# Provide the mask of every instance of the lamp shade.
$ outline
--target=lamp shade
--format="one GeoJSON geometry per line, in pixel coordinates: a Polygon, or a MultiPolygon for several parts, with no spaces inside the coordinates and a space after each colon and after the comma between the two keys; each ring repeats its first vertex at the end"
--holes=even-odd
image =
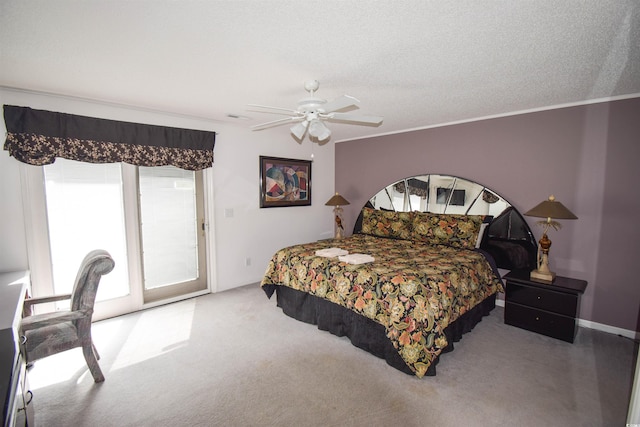
{"type": "Polygon", "coordinates": [[[325,205],[330,206],[343,206],[351,204],[343,197],[336,192],[336,194],[329,199],[325,204],[325,205]]]}
{"type": "Polygon", "coordinates": [[[316,137],[319,141],[323,141],[331,136],[331,133],[324,123],[317,119],[311,121],[309,128],[309,134],[314,137],[316,137]]]}
{"type": "Polygon", "coordinates": [[[298,123],[292,127],[290,129],[291,132],[297,139],[302,140],[307,130],[308,123],[305,119],[305,121],[298,123]]]}
{"type": "Polygon", "coordinates": [[[552,194],[548,199],[535,206],[535,207],[524,213],[524,215],[536,217],[559,219],[577,219],[577,216],[570,211],[560,202],[555,200],[555,198],[552,194]]]}

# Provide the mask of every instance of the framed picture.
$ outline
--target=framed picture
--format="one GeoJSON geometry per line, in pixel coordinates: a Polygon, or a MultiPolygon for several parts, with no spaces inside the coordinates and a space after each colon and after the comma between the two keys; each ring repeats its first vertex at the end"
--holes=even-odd
{"type": "Polygon", "coordinates": [[[298,206],[306,206],[311,205],[311,161],[272,157],[264,156],[260,156],[260,208],[275,207],[298,206]]]}
{"type": "Polygon", "coordinates": [[[465,190],[461,189],[454,189],[452,194],[450,188],[438,187],[437,190],[436,204],[448,204],[452,206],[465,206],[465,190]]]}

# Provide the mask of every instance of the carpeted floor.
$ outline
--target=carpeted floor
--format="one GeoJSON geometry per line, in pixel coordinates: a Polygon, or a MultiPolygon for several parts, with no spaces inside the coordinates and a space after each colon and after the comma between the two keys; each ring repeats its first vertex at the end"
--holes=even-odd
{"type": "Polygon", "coordinates": [[[454,351],[442,357],[436,376],[419,379],[390,368],[384,361],[352,346],[347,338],[339,338],[285,316],[256,284],[94,323],[93,332],[106,382],[94,385],[79,348],[37,362],[29,372],[38,426],[409,426],[619,426],[625,424],[638,345],[626,338],[581,328],[574,345],[504,325],[500,306],[457,344],[454,351]]]}

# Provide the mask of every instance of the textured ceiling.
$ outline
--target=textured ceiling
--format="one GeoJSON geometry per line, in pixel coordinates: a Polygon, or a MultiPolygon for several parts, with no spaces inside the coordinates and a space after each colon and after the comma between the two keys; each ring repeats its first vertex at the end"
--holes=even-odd
{"type": "MultiPolygon", "coordinates": [[[[330,124],[334,142],[515,112],[617,97],[640,96],[640,0],[555,0],[361,1],[240,1],[0,0],[0,86],[71,96],[199,117],[246,127],[282,117],[248,110],[249,102],[295,109],[298,100],[308,95],[303,86],[306,79],[320,80],[318,96],[330,100],[345,93],[361,100],[359,113],[384,116],[381,127],[330,124]],[[246,116],[247,120],[231,119],[228,115],[246,116]]],[[[277,136],[289,134],[288,125],[259,131],[277,136]]]]}

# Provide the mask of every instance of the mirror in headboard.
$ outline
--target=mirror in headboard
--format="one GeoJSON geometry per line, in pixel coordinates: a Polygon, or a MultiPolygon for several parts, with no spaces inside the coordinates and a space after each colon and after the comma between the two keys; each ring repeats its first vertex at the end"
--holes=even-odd
{"type": "MultiPolygon", "coordinates": [[[[523,269],[530,270],[536,268],[537,243],[529,227],[520,213],[507,201],[496,192],[480,184],[463,178],[448,175],[428,174],[405,178],[382,189],[367,202],[366,206],[375,209],[394,211],[415,211],[448,214],[483,215],[491,220],[483,236],[480,248],[490,253],[496,261],[498,267],[506,269],[523,269]]],[[[359,232],[361,227],[361,217],[354,226],[354,233],[359,232]]]]}

